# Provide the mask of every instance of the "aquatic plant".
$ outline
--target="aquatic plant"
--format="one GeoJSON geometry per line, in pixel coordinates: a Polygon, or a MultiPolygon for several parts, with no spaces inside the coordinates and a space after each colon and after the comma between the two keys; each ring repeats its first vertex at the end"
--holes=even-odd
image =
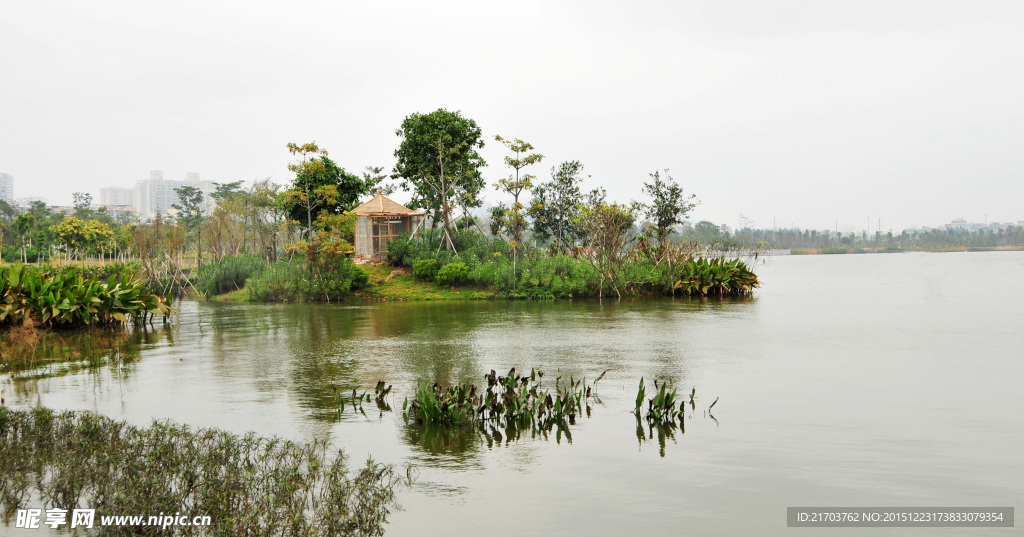
{"type": "Polygon", "coordinates": [[[64,509],[95,508],[98,516],[131,513],[178,513],[186,517],[209,516],[213,525],[175,527],[175,535],[208,535],[381,536],[391,508],[396,508],[394,487],[398,482],[393,467],[368,460],[361,469],[350,471],[344,453],[329,450],[326,441],[300,443],[252,434],[241,436],[215,429],[196,429],[167,422],[154,422],[150,427],[139,427],[86,412],[56,412],[42,407],[21,412],[0,407],[0,513],[7,522],[16,510],[27,506],[64,509]]]}
{"type": "Polygon", "coordinates": [[[474,384],[465,383],[449,386],[422,382],[418,384],[414,399],[403,404],[403,410],[414,417],[418,423],[438,424],[448,426],[474,424],[482,427],[491,427],[494,432],[499,429],[544,431],[574,423],[577,416],[589,410],[588,402],[593,395],[593,387],[587,386],[584,379],[577,380],[570,376],[568,382],[557,377],[554,392],[542,387],[543,372],[534,369],[527,375],[518,375],[513,367],[506,376],[498,376],[495,370],[484,376],[485,387],[480,389],[474,384]]]}
{"type": "Polygon", "coordinates": [[[747,295],[760,285],[758,278],[739,258],[728,261],[723,257],[709,259],[704,258],[694,259],[682,264],[673,289],[677,292],[692,296],[710,296],[747,295]]]}
{"type": "Polygon", "coordinates": [[[142,292],[140,283],[129,273],[110,275],[105,282],[95,278],[84,279],[73,267],[49,275],[21,266],[0,268],[0,325],[29,324],[45,328],[76,328],[86,326],[111,326],[143,323],[154,315],[168,316],[174,311],[170,304],[172,298],[142,292]]]}
{"type": "MultiPolygon", "coordinates": [[[[683,418],[684,408],[684,402],[677,400],[677,389],[673,387],[671,381],[663,380],[659,386],[658,379],[654,381],[655,390],[654,397],[646,398],[646,391],[643,377],[641,377],[636,398],[636,405],[633,412],[638,418],[642,417],[650,423],[661,424],[668,424],[683,418]],[[643,412],[646,399],[646,413],[643,412]]],[[[693,388],[690,395],[690,403],[695,409],[695,388],[693,388]]]]}

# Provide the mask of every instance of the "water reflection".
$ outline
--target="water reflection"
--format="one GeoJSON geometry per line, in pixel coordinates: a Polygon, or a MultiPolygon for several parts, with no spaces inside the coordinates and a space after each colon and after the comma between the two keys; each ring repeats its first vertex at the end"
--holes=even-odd
{"type": "MultiPolygon", "coordinates": [[[[689,414],[680,416],[678,421],[659,422],[644,420],[637,416],[635,433],[638,441],[638,447],[642,449],[645,442],[653,442],[656,435],[659,449],[659,454],[663,459],[666,455],[666,449],[667,441],[671,441],[673,445],[677,443],[676,434],[685,435],[688,420],[691,424],[696,415],[695,411],[689,414]]],[[[715,424],[716,428],[720,425],[718,420],[708,411],[704,411],[703,416],[696,419],[709,419],[715,424]]]]}
{"type": "Polygon", "coordinates": [[[133,330],[117,329],[91,329],[68,331],[28,330],[13,329],[0,334],[0,371],[12,374],[12,378],[19,379],[57,377],[110,364],[128,365],[139,360],[142,346],[163,341],[173,342],[173,329],[163,326],[158,328],[145,327],[133,330]]]}
{"type": "Polygon", "coordinates": [[[129,380],[135,371],[135,365],[140,361],[143,348],[163,342],[174,343],[174,329],[166,324],[155,328],[144,326],[131,330],[121,329],[91,329],[67,331],[28,330],[14,329],[0,334],[0,361],[4,372],[9,373],[9,382],[13,385],[11,393],[19,400],[39,400],[41,381],[80,374],[87,374],[96,388],[104,388],[110,381],[119,383],[129,380]],[[110,375],[97,374],[104,371],[110,375]]]}

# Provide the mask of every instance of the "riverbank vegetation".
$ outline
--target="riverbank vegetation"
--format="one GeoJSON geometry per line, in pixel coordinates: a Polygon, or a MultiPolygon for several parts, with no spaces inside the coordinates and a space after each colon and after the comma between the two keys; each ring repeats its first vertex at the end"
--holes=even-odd
{"type": "Polygon", "coordinates": [[[389,512],[396,507],[394,488],[398,481],[392,467],[368,460],[360,469],[350,469],[343,452],[330,450],[326,442],[298,443],[251,433],[241,436],[215,429],[194,429],[168,422],[156,422],[145,428],[85,412],[57,412],[44,408],[17,411],[0,406],[0,512],[7,523],[16,510],[30,507],[65,509],[96,508],[97,524],[100,516],[130,514],[174,514],[188,518],[207,517],[210,526],[175,526],[175,535],[361,535],[383,535],[389,512]]]}
{"type": "Polygon", "coordinates": [[[396,269],[409,269],[420,288],[426,295],[523,298],[599,297],[655,294],[713,296],[749,294],[759,283],[746,263],[715,259],[723,229],[687,220],[697,201],[664,170],[654,171],[640,189],[649,202],[611,201],[602,187],[584,189],[584,164],[569,159],[551,167],[549,180],[537,173],[547,157],[526,140],[496,136],[490,138],[508,148],[507,175],[488,182],[482,173],[487,164],[478,152],[488,140],[474,120],[443,109],[408,116],[397,131],[396,163],[389,176],[381,167],[367,166],[361,176],[348,172],[315,143],[287,144],[294,176],[286,186],[263,180],[244,187],[240,181],[216,184],[210,193],[191,186],[176,189],[178,200],[167,213],[137,216],[116,208],[94,207],[89,194],[76,191],[74,208],[54,212],[40,202],[0,207],[0,247],[4,260],[68,266],[114,262],[136,265],[143,284],[162,295],[190,293],[208,297],[245,290],[250,300],[263,302],[300,301],[334,302],[356,298],[410,298],[395,290],[404,279],[376,281],[352,259],[356,222],[352,209],[374,191],[389,195],[399,188],[410,194],[409,207],[423,210],[427,222],[413,233],[378,244],[386,262],[396,269]],[[485,191],[490,187],[506,198],[484,211],[485,191]]]}
{"type": "Polygon", "coordinates": [[[75,268],[44,271],[25,265],[10,267],[0,267],[0,327],[24,325],[43,328],[60,328],[105,327],[144,323],[156,316],[166,317],[173,311],[169,297],[144,292],[141,284],[129,271],[109,275],[105,281],[97,277],[84,278],[75,268]]]}

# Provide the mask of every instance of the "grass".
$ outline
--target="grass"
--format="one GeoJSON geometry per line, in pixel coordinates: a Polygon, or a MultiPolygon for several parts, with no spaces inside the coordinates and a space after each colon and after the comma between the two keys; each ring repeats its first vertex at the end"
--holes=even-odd
{"type": "MultiPolygon", "coordinates": [[[[465,287],[446,287],[433,282],[422,282],[415,279],[408,268],[395,268],[382,263],[359,265],[369,273],[369,282],[365,288],[353,292],[354,297],[364,300],[402,301],[484,300],[494,298],[496,293],[469,286],[465,287]]],[[[212,296],[211,300],[229,303],[242,303],[251,301],[248,291],[244,289],[212,296]]]]}
{"type": "Polygon", "coordinates": [[[241,302],[246,302],[250,301],[249,293],[243,288],[243,289],[234,290],[226,293],[211,296],[210,299],[214,301],[234,303],[241,302]]]}
{"type": "Polygon", "coordinates": [[[367,264],[361,266],[369,272],[369,285],[359,293],[364,299],[377,300],[475,300],[490,299],[496,297],[493,292],[479,289],[474,287],[446,287],[433,282],[427,282],[417,281],[412,275],[411,270],[404,268],[396,268],[383,264],[367,264]]]}

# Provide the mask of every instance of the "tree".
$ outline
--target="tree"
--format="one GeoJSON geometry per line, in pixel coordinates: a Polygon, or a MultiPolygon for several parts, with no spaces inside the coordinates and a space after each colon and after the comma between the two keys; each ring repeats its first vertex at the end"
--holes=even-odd
{"type": "Polygon", "coordinates": [[[403,180],[402,187],[405,191],[413,190],[411,206],[428,208],[433,214],[434,226],[439,220],[443,223],[449,247],[453,247],[451,240],[451,212],[454,203],[476,203],[485,184],[479,169],[487,164],[476,150],[484,146],[480,129],[472,119],[463,118],[460,113],[439,109],[429,114],[415,113],[407,117],[395,134],[402,140],[395,154],[397,160],[392,178],[403,180]]]}
{"type": "Polygon", "coordinates": [[[300,207],[305,209],[307,220],[307,235],[312,241],[312,232],[313,212],[322,205],[329,202],[337,197],[336,187],[332,185],[316,185],[312,182],[318,177],[317,172],[322,171],[325,162],[316,158],[310,159],[310,155],[327,156],[327,151],[318,147],[315,142],[300,145],[288,142],[287,147],[291,155],[302,154],[302,162],[288,165],[289,170],[297,174],[292,189],[284,193],[286,203],[294,207],[300,207]]]}
{"type": "Polygon", "coordinates": [[[367,192],[371,193],[375,190],[380,190],[383,195],[390,196],[395,190],[396,186],[392,183],[384,184],[389,177],[384,171],[384,167],[374,166],[366,166],[363,173],[363,181],[367,192]]]}
{"type": "Polygon", "coordinates": [[[640,207],[636,204],[626,205],[600,203],[583,207],[574,219],[574,223],[578,226],[584,246],[588,250],[583,253],[597,271],[600,278],[598,292],[599,298],[603,297],[603,289],[607,283],[621,298],[619,281],[621,281],[620,269],[626,258],[623,252],[631,240],[632,227],[640,207]]]}
{"type": "Polygon", "coordinates": [[[22,253],[22,262],[27,264],[27,247],[30,242],[29,234],[35,225],[36,220],[34,215],[30,213],[19,215],[19,216],[15,222],[15,228],[18,234],[18,240],[22,253]]]}
{"type": "Polygon", "coordinates": [[[181,204],[172,204],[172,207],[179,211],[178,219],[186,229],[197,233],[197,265],[202,266],[202,243],[201,238],[203,215],[203,192],[196,187],[190,186],[184,186],[173,189],[180,199],[181,204]]]}
{"type": "MultiPolygon", "coordinates": [[[[361,178],[344,170],[328,157],[326,151],[316,147],[319,155],[303,162],[301,165],[289,166],[297,173],[292,188],[284,193],[286,204],[289,208],[290,217],[297,221],[304,213],[307,221],[307,238],[313,239],[312,231],[313,225],[323,210],[338,213],[351,209],[358,205],[360,198],[370,192],[370,181],[377,179],[372,177],[361,178]]],[[[305,144],[306,149],[316,148],[315,144],[305,144]]],[[[290,144],[289,148],[298,146],[290,144]]]]}
{"type": "Polygon", "coordinates": [[[646,214],[654,223],[655,230],[659,245],[664,245],[666,237],[672,232],[672,227],[681,223],[686,219],[688,214],[697,204],[695,195],[691,194],[687,196],[682,189],[669,174],[666,168],[664,180],[657,171],[650,175],[653,181],[649,183],[644,183],[643,192],[653,198],[652,202],[647,208],[646,214]]]}
{"type": "Polygon", "coordinates": [[[564,243],[578,239],[578,230],[572,221],[578,211],[578,207],[582,202],[582,194],[579,187],[582,180],[581,176],[583,165],[578,161],[567,161],[551,169],[552,180],[539,185],[532,190],[533,202],[530,213],[534,220],[534,234],[544,240],[555,239],[555,251],[560,251],[564,243]]]}
{"type": "Polygon", "coordinates": [[[243,181],[234,181],[227,183],[221,183],[215,182],[213,183],[215,190],[211,195],[213,199],[219,202],[222,200],[229,199],[242,193],[241,186],[243,181]]]}
{"type": "Polygon", "coordinates": [[[73,204],[76,210],[88,209],[91,205],[92,198],[91,194],[83,192],[72,192],[73,200],[73,204]]]}
{"type": "Polygon", "coordinates": [[[86,236],[85,221],[75,216],[70,216],[62,220],[58,223],[51,227],[56,239],[65,246],[65,250],[68,262],[70,261],[72,253],[77,251],[86,244],[86,236]]]}
{"type": "Polygon", "coordinates": [[[526,226],[526,214],[525,207],[520,200],[520,196],[524,190],[533,188],[534,175],[521,173],[525,167],[539,162],[545,157],[537,153],[529,153],[535,149],[531,144],[520,139],[508,140],[496,134],[495,140],[505,145],[515,156],[508,156],[504,158],[506,164],[514,170],[514,174],[500,180],[494,184],[496,190],[512,195],[513,199],[513,204],[505,210],[503,221],[504,226],[510,233],[512,240],[511,244],[513,257],[513,274],[515,274],[518,255],[522,244],[522,233],[526,226]]]}

